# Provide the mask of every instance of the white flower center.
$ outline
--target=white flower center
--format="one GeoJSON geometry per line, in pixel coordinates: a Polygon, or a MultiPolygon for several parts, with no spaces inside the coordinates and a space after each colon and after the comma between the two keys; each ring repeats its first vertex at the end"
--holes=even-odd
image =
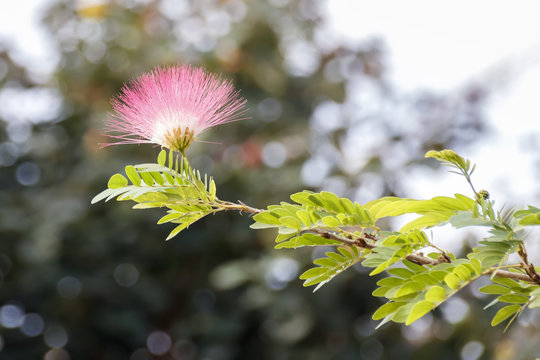
{"type": "Polygon", "coordinates": [[[182,114],[176,114],[172,117],[161,117],[156,119],[153,134],[151,141],[174,151],[183,151],[188,148],[193,141],[196,135],[200,132],[198,126],[198,119],[194,116],[182,114]]]}

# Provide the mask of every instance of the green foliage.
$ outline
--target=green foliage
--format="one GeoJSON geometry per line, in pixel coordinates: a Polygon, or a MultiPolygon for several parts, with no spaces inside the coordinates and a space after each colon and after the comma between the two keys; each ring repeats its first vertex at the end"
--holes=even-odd
{"type": "Polygon", "coordinates": [[[197,220],[213,212],[224,210],[239,210],[254,213],[252,229],[277,229],[275,249],[294,249],[317,246],[336,246],[337,251],[326,251],[325,256],[314,261],[315,266],[299,275],[305,286],[316,286],[314,292],[341,273],[357,263],[372,269],[370,276],[384,274],[371,295],[388,300],[373,315],[373,319],[381,321],[380,326],[390,321],[409,325],[434,309],[479,277],[492,274],[492,284],[480,288],[480,292],[497,296],[487,307],[500,303],[506,304],[491,319],[494,326],[510,318],[509,324],[527,307],[535,308],[540,306],[540,285],[535,278],[536,270],[526,259],[522,236],[523,226],[539,224],[540,209],[533,207],[503,216],[495,211],[487,191],[475,192],[470,177],[474,170],[470,162],[449,149],[437,152],[431,151],[426,154],[452,167],[470,183],[476,199],[459,194],[452,197],[439,196],[426,200],[385,197],[361,205],[326,191],[318,193],[307,191],[299,192],[289,196],[294,203],[283,202],[261,210],[218,200],[215,195],[215,183],[192,169],[184,157],[180,163],[174,162],[170,153],[166,168],[166,156],[162,151],[158,158],[159,165],[146,164],[126,167],[126,176],[114,174],[109,181],[109,188],[94,198],[93,202],[116,197],[120,200],[134,200],[136,208],[167,207],[167,213],[158,223],[172,222],[179,224],[171,233],[168,239],[197,220]],[[457,228],[472,226],[488,226],[490,236],[480,241],[465,258],[459,258],[432,245],[423,229],[448,223],[457,228]],[[376,223],[379,219],[400,216],[407,214],[421,215],[396,231],[382,231],[376,223]],[[518,264],[508,264],[509,255],[519,253],[522,261],[518,264]]]}
{"type": "Polygon", "coordinates": [[[371,214],[358,203],[354,203],[345,198],[339,198],[334,194],[327,192],[315,193],[308,191],[292,194],[290,198],[298,204],[292,204],[283,202],[279,205],[270,205],[266,211],[257,214],[252,218],[256,221],[251,227],[256,229],[267,228],[278,228],[277,243],[276,248],[295,248],[304,246],[325,245],[338,245],[339,241],[324,238],[320,235],[308,233],[313,230],[330,229],[338,229],[342,227],[358,227],[366,231],[373,231],[375,227],[371,214]]]}
{"type": "Polygon", "coordinates": [[[540,209],[536,207],[532,206],[529,206],[527,210],[523,210],[517,211],[514,215],[516,219],[519,219],[519,224],[522,225],[540,225],[540,209]]]}
{"type": "Polygon", "coordinates": [[[366,255],[366,259],[362,264],[367,267],[376,267],[369,275],[375,275],[380,273],[385,270],[390,266],[402,260],[415,251],[429,245],[429,242],[424,232],[417,230],[411,231],[413,232],[396,235],[390,235],[383,240],[378,247],[373,249],[370,253],[366,255]]]}
{"type": "Polygon", "coordinates": [[[471,211],[475,206],[475,201],[461,194],[455,194],[455,198],[439,196],[429,200],[402,199],[394,197],[386,197],[369,202],[365,204],[365,208],[370,211],[374,219],[391,216],[398,216],[406,214],[418,214],[423,216],[410,222],[401,228],[399,232],[406,232],[415,229],[421,229],[443,224],[446,222],[459,211],[471,211]]]}
{"type": "Polygon", "coordinates": [[[365,251],[359,251],[357,247],[354,246],[350,247],[338,247],[337,249],[339,253],[333,252],[326,252],[326,257],[317,259],[314,262],[318,267],[311,268],[300,275],[300,279],[305,280],[303,285],[306,287],[308,286],[317,285],[314,292],[327,283],[340,273],[352,266],[362,259],[365,251]]]}
{"type": "Polygon", "coordinates": [[[397,267],[386,270],[392,276],[381,279],[377,282],[378,288],[373,292],[374,296],[386,298],[390,301],[380,307],[373,315],[373,319],[378,320],[384,319],[380,325],[389,321],[402,322],[407,325],[415,321],[439,305],[462,288],[481,275],[476,260],[458,259],[451,263],[442,263],[434,265],[419,266],[407,260],[401,262],[410,269],[397,267]]]}
{"type": "Polygon", "coordinates": [[[167,214],[160,219],[157,224],[170,223],[179,224],[171,231],[166,240],[170,239],[193,223],[211,213],[221,210],[220,205],[216,198],[216,188],[214,180],[206,175],[202,176],[199,171],[194,171],[185,157],[181,158],[180,162],[169,156],[169,166],[166,167],[167,152],[163,150],[158,154],[158,164],[143,164],[124,167],[127,178],[121,174],[116,174],[111,177],[108,183],[108,188],[93,198],[91,202],[93,204],[103,200],[108,201],[116,197],[118,201],[130,200],[136,202],[135,209],[158,208],[167,208],[167,214]]]}
{"type": "Polygon", "coordinates": [[[508,304],[499,309],[493,318],[491,324],[494,326],[512,317],[507,326],[511,324],[515,317],[527,307],[531,308],[540,307],[539,294],[540,296],[540,285],[532,285],[531,283],[500,277],[492,278],[493,284],[487,285],[478,289],[481,293],[498,296],[485,307],[487,308],[499,303],[508,304]]]}
{"type": "Polygon", "coordinates": [[[465,159],[452,150],[447,149],[440,151],[433,151],[435,150],[428,151],[425,155],[426,158],[434,158],[447,165],[455,168],[461,172],[464,172],[470,175],[475,171],[475,165],[473,165],[471,169],[471,163],[469,159],[465,159]]]}

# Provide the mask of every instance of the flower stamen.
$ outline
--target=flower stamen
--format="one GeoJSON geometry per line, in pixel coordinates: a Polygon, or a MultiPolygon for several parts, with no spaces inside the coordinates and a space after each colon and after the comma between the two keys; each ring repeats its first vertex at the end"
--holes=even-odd
{"type": "Polygon", "coordinates": [[[194,131],[190,130],[189,126],[184,128],[182,127],[178,127],[171,129],[167,130],[165,134],[163,135],[164,139],[164,143],[161,145],[170,149],[174,151],[179,151],[183,153],[191,144],[194,140],[194,131]]]}

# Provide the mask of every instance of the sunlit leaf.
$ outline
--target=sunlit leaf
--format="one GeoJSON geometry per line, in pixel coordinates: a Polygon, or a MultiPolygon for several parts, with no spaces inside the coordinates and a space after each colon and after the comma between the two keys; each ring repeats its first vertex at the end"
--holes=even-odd
{"type": "Polygon", "coordinates": [[[516,304],[524,304],[528,302],[529,301],[529,297],[528,296],[513,294],[506,294],[508,295],[503,295],[498,297],[498,301],[507,303],[516,304]]]}
{"type": "Polygon", "coordinates": [[[457,275],[454,274],[454,273],[450,273],[446,275],[444,279],[445,282],[450,288],[455,290],[459,288],[460,280],[457,275]]]}
{"type": "Polygon", "coordinates": [[[434,305],[431,301],[420,301],[413,306],[405,324],[409,325],[415,321],[422,317],[433,309],[434,305]]]}
{"type": "Polygon", "coordinates": [[[491,324],[493,326],[495,326],[507,319],[511,316],[518,312],[521,308],[521,306],[519,305],[509,305],[500,309],[493,318],[491,324]]]}
{"type": "Polygon", "coordinates": [[[395,302],[391,301],[384,304],[372,315],[372,319],[375,320],[379,320],[393,313],[402,306],[406,304],[406,302],[395,302]]]}
{"type": "Polygon", "coordinates": [[[512,291],[506,287],[499,285],[495,284],[491,284],[480,288],[477,290],[479,291],[486,294],[495,294],[499,295],[504,294],[508,294],[512,291]]]}
{"type": "Polygon", "coordinates": [[[425,299],[428,301],[435,303],[445,300],[447,295],[445,291],[442,287],[438,286],[433,286],[426,292],[425,299]]]}
{"type": "Polygon", "coordinates": [[[128,185],[128,180],[121,174],[116,173],[112,176],[108,182],[108,185],[107,185],[109,189],[116,189],[124,187],[128,185]]]}

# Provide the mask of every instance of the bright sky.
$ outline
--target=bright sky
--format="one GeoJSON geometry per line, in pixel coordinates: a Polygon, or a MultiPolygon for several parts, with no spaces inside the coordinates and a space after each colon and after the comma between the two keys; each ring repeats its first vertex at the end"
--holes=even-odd
{"type": "Polygon", "coordinates": [[[13,54],[16,59],[21,63],[40,67],[45,70],[54,68],[55,62],[57,58],[51,48],[51,45],[48,37],[39,27],[39,10],[50,1],[46,0],[33,0],[13,1],[5,0],[0,2],[0,39],[15,50],[13,54]]]}
{"type": "Polygon", "coordinates": [[[540,5],[535,1],[523,1],[518,4],[505,1],[478,0],[474,1],[458,0],[447,2],[424,0],[396,1],[385,0],[366,3],[343,0],[328,1],[331,22],[335,30],[344,37],[353,40],[375,35],[381,36],[389,46],[394,71],[393,76],[397,83],[406,88],[424,87],[439,89],[448,89],[462,84],[465,79],[482,71],[509,55],[514,56],[535,46],[540,48],[540,27],[538,23],[538,12],[540,5]]]}

